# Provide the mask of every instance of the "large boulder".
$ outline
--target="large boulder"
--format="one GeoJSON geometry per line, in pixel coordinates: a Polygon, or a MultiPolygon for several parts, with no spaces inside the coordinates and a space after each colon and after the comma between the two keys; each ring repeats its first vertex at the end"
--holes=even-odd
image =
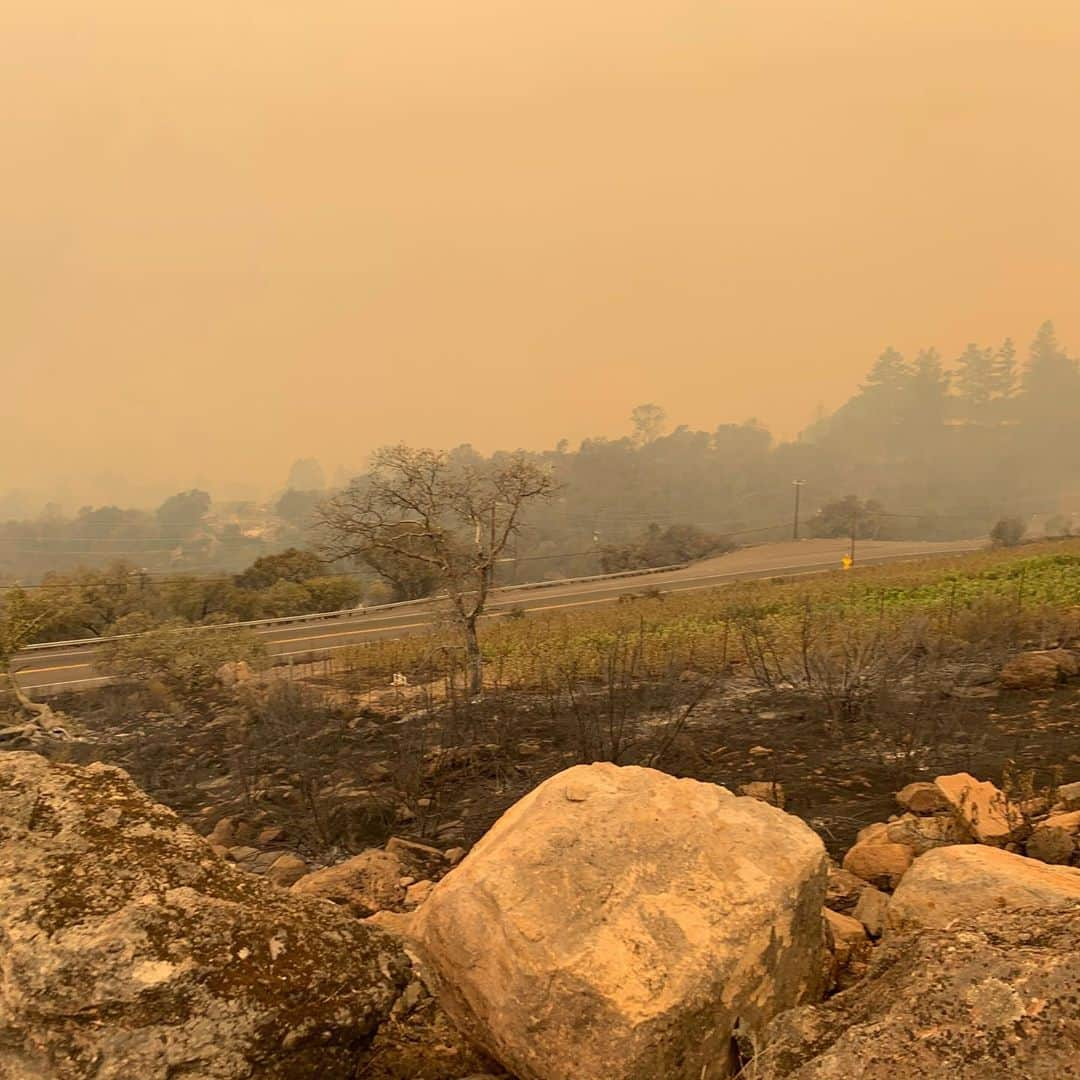
{"type": "Polygon", "coordinates": [[[795,1009],[777,1018],[768,1030],[758,1055],[744,1073],[748,1080],[921,1080],[938,1077],[953,1080],[1056,1080],[1077,1075],[1080,1046],[1077,1025],[1077,1002],[1080,998],[1080,905],[1065,910],[1014,912],[989,911],[944,930],[925,930],[897,936],[876,949],[866,979],[822,1005],[795,1009]]]}
{"type": "Polygon", "coordinates": [[[7,1080],[162,1080],[183,1077],[218,1080],[352,1077],[360,1054],[408,980],[409,963],[393,939],[322,902],[297,897],[225,863],[168,809],[153,802],[119,769],[97,764],[85,768],[52,763],[32,753],[0,754],[0,1079],[7,1080]]]}
{"type": "Polygon", "coordinates": [[[733,1031],[758,1031],[777,1012],[820,994],[825,974],[822,915],[827,861],[821,840],[802,822],[755,798],[735,796],[724,788],[643,768],[597,764],[569,769],[548,780],[507,811],[462,863],[438,884],[410,926],[430,980],[448,1015],[521,1080],[711,1080],[732,1075],[733,1031]]]}
{"type": "Polygon", "coordinates": [[[972,915],[982,911],[1057,906],[1080,901],[1080,870],[1055,866],[998,849],[977,845],[959,845],[934,849],[917,859],[893,894],[888,906],[886,924],[889,931],[924,927],[943,928],[958,917],[972,915]]]}

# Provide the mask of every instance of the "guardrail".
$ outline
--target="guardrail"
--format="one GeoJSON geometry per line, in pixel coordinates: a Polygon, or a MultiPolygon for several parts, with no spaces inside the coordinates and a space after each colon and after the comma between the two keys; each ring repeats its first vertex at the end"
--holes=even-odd
{"type": "MultiPolygon", "coordinates": [[[[198,632],[219,629],[264,628],[331,621],[350,616],[376,616],[399,609],[436,604],[447,599],[444,593],[436,596],[372,606],[240,622],[178,627],[182,632],[198,632]]],[[[688,568],[689,562],[657,567],[572,578],[567,578],[505,586],[491,591],[493,599],[505,593],[544,589],[607,580],[616,580],[649,575],[688,568]]],[[[26,646],[17,655],[29,653],[33,655],[65,648],[89,648],[100,644],[130,639],[141,635],[135,634],[117,635],[39,643],[26,646]]]]}

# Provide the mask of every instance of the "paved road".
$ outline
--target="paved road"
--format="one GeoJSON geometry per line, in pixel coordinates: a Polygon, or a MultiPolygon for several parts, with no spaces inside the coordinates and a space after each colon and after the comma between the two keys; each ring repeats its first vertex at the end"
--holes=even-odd
{"type": "MultiPolygon", "coordinates": [[[[750,547],[674,570],[634,577],[557,583],[493,591],[486,618],[497,618],[514,608],[532,611],[573,609],[611,602],[628,593],[657,588],[666,593],[705,589],[744,579],[814,573],[837,569],[849,543],[841,539],[800,541],[750,547]]],[[[324,656],[340,648],[382,638],[401,636],[428,627],[438,613],[434,604],[426,603],[383,611],[341,615],[321,620],[255,627],[278,663],[324,656]]],[[[109,680],[96,666],[100,645],[92,640],[86,644],[69,644],[23,651],[12,666],[23,688],[40,693],[89,688],[109,680]]],[[[938,554],[960,553],[984,547],[983,541],[938,542],[858,541],[857,565],[938,554]]]]}

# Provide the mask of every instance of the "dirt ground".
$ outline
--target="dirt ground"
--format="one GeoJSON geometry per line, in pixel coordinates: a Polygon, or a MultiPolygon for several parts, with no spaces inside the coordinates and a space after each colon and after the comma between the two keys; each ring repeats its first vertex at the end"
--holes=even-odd
{"type": "Polygon", "coordinates": [[[617,753],[597,753],[612,719],[602,708],[560,712],[538,694],[490,695],[481,702],[433,702],[385,694],[370,704],[330,685],[291,685],[282,704],[267,709],[223,692],[194,708],[147,710],[134,698],[125,703],[114,689],[58,703],[77,719],[86,740],[66,753],[79,760],[102,760],[123,766],[154,796],[174,808],[204,833],[224,814],[240,814],[262,829],[279,828],[276,844],[298,851],[314,862],[326,862],[401,835],[449,846],[473,844],[506,808],[551,774],[580,761],[614,757],[622,764],[650,764],[671,773],[736,788],[749,781],[779,781],[786,795],[786,808],[817,830],[834,856],[842,855],[861,826],[897,812],[893,793],[909,782],[961,770],[1003,784],[1006,770],[1033,771],[1036,785],[1080,779],[1080,687],[1075,680],[1049,693],[1009,692],[977,687],[921,696],[919,701],[870,702],[854,720],[830,723],[819,702],[791,690],[769,690],[735,682],[703,694],[685,687],[678,700],[632,702],[617,753]],[[687,700],[697,702],[683,720],[687,700]]]}

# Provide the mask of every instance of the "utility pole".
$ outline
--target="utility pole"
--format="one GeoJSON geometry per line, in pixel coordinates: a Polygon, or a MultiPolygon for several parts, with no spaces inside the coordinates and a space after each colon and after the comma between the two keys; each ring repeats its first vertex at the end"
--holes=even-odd
{"type": "Polygon", "coordinates": [[[799,540],[799,522],[800,498],[801,488],[806,481],[801,480],[793,480],[794,492],[794,509],[793,540],[799,540]]]}
{"type": "Polygon", "coordinates": [[[849,556],[851,565],[854,565],[855,557],[855,549],[858,521],[858,503],[857,500],[853,503],[852,514],[852,519],[849,556]]]}

